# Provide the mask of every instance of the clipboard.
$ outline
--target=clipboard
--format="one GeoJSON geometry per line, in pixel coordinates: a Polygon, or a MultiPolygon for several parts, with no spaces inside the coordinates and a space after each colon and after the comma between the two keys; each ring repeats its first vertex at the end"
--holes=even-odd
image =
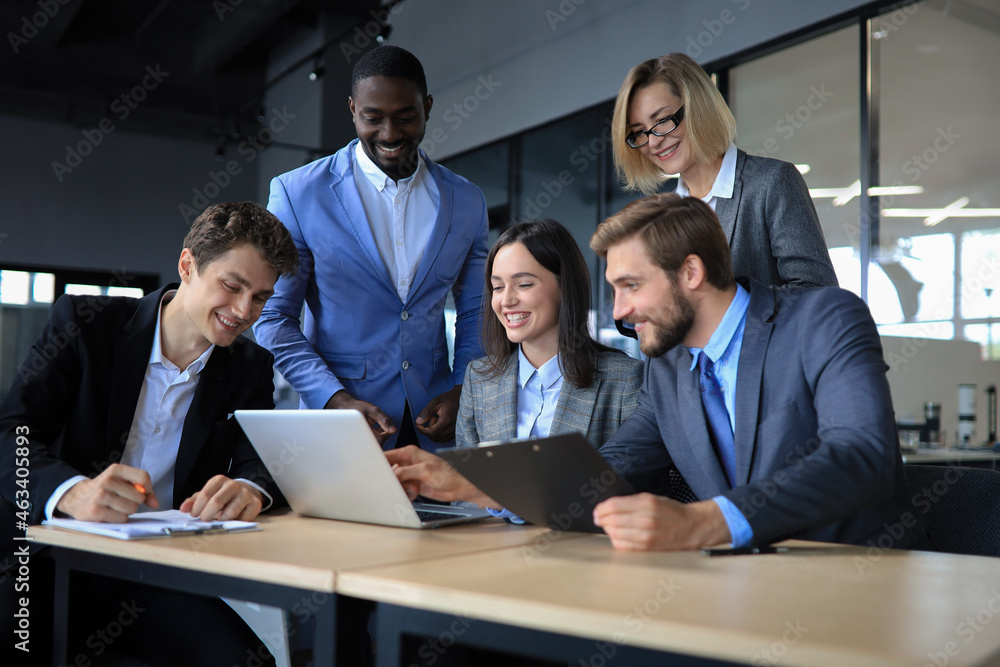
{"type": "Polygon", "coordinates": [[[195,519],[189,514],[175,510],[132,513],[126,523],[112,523],[81,521],[76,519],[58,518],[43,521],[43,524],[125,540],[131,540],[250,531],[260,529],[257,522],[235,521],[224,521],[206,522],[195,519]]]}
{"type": "Polygon", "coordinates": [[[610,497],[634,493],[630,484],[616,474],[582,434],[568,434],[544,438],[483,445],[477,447],[439,449],[437,454],[486,494],[515,514],[536,525],[546,525],[553,529],[601,533],[601,529],[594,525],[592,513],[595,506],[610,497]]]}

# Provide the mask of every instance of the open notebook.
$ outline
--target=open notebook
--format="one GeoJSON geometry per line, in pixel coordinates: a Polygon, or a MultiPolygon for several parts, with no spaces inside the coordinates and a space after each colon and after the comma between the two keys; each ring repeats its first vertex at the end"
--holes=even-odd
{"type": "Polygon", "coordinates": [[[196,519],[189,514],[176,510],[166,510],[131,514],[127,523],[109,523],[82,521],[73,519],[59,518],[43,521],[44,524],[56,526],[84,532],[127,540],[243,531],[259,529],[257,522],[235,521],[225,521],[205,522],[196,519]]]}

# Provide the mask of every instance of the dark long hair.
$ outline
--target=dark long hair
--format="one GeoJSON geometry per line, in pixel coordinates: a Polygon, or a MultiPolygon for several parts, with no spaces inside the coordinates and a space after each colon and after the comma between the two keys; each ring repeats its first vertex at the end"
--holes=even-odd
{"type": "Polygon", "coordinates": [[[501,375],[516,358],[517,344],[508,340],[505,328],[492,310],[492,280],[494,260],[500,249],[510,244],[521,243],[542,266],[556,276],[560,291],[558,347],[561,367],[565,380],[578,387],[587,387],[593,383],[599,352],[612,350],[591,338],[588,326],[588,314],[591,294],[589,272],[579,247],[568,230],[552,219],[517,223],[507,228],[492,247],[486,263],[482,313],[482,342],[486,357],[485,365],[476,368],[491,378],[501,375]]]}

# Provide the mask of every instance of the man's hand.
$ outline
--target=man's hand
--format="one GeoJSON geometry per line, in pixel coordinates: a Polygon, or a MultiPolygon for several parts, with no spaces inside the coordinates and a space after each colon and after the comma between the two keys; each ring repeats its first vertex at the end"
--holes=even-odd
{"type": "Polygon", "coordinates": [[[635,495],[614,497],[597,505],[594,511],[594,522],[610,536],[613,546],[618,549],[658,551],[695,549],[729,542],[731,538],[727,524],[720,508],[714,501],[705,501],[689,504],[682,504],[668,498],[645,493],[635,495]]]}
{"type": "Polygon", "coordinates": [[[415,421],[417,429],[435,442],[445,442],[454,438],[456,420],[458,414],[462,385],[455,385],[453,389],[432,399],[421,412],[415,421]]]}
{"type": "Polygon", "coordinates": [[[495,509],[503,509],[500,505],[484,494],[440,457],[412,445],[384,452],[411,501],[419,495],[443,502],[466,501],[495,509]]]}
{"type": "Polygon", "coordinates": [[[209,480],[202,489],[184,501],[179,507],[180,511],[186,512],[203,521],[218,521],[235,520],[250,521],[257,517],[263,505],[263,497],[260,491],[251,486],[229,478],[223,475],[216,475],[209,480]]]}
{"type": "Polygon", "coordinates": [[[340,390],[331,397],[325,406],[325,409],[354,409],[360,411],[369,423],[378,442],[382,445],[397,429],[392,421],[383,411],[373,404],[356,399],[344,390],[340,390]]]}
{"type": "Polygon", "coordinates": [[[137,511],[139,505],[144,504],[154,509],[159,508],[159,502],[152,490],[152,482],[147,472],[136,468],[120,464],[112,464],[96,478],[81,481],[71,487],[62,497],[57,505],[56,510],[79,520],[118,523],[125,523],[129,515],[137,511]],[[136,485],[142,486],[146,493],[139,491],[136,485]]]}

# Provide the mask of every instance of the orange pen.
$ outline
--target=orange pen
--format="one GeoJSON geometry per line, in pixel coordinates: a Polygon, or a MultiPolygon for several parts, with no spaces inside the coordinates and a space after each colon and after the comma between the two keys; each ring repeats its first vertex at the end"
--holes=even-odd
{"type": "Polygon", "coordinates": [[[142,484],[134,483],[133,486],[134,486],[136,490],[145,495],[147,492],[142,484]]]}

